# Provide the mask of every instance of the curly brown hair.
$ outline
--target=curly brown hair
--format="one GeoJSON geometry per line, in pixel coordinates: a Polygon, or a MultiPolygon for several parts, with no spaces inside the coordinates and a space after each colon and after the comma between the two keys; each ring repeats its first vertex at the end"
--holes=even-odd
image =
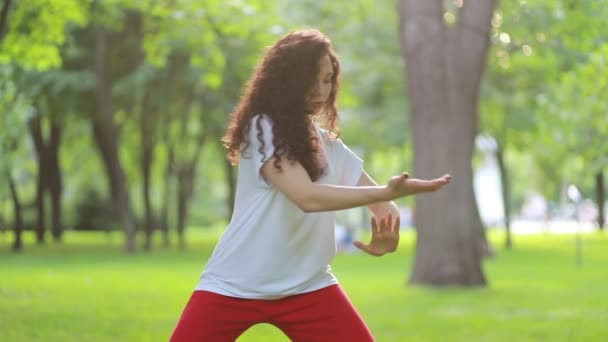
{"type": "MultiPolygon", "coordinates": [[[[300,30],[289,33],[267,50],[248,83],[238,105],[230,116],[227,131],[222,140],[228,151],[227,155],[232,164],[236,165],[241,155],[241,148],[247,148],[250,143],[247,138],[252,118],[257,115],[266,114],[273,123],[273,142],[275,149],[272,156],[264,156],[264,160],[275,157],[274,166],[280,171],[279,161],[284,157],[293,162],[297,161],[305,168],[311,180],[316,181],[325,171],[324,159],[320,153],[319,143],[312,125],[312,116],[318,113],[323,113],[324,125],[334,138],[339,135],[339,118],[336,103],[336,99],[339,87],[339,62],[330,40],[318,30],[300,30]],[[316,82],[320,67],[320,61],[325,55],[329,56],[333,67],[332,84],[330,95],[320,111],[316,113],[307,112],[307,97],[316,82]]],[[[260,152],[264,147],[259,120],[257,126],[258,131],[257,138],[261,144],[260,152]]]]}

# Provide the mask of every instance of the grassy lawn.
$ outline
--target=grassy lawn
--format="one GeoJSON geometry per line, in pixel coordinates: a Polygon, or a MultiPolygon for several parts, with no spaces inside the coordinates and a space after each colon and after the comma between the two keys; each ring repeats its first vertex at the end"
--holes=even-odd
{"type": "MultiPolygon", "coordinates": [[[[577,269],[574,254],[574,235],[545,235],[515,236],[515,251],[505,251],[500,247],[496,257],[483,263],[489,286],[482,289],[435,289],[405,287],[412,265],[414,237],[413,233],[405,233],[399,253],[379,258],[358,254],[339,255],[333,264],[335,273],[379,341],[608,341],[608,235],[595,233],[583,235],[583,265],[577,269]]],[[[157,249],[151,253],[140,252],[130,256],[123,255],[121,235],[67,232],[65,246],[36,246],[28,239],[25,252],[17,256],[8,252],[10,235],[0,233],[0,340],[8,342],[55,341],[167,341],[170,334],[197,280],[218,236],[218,231],[191,230],[189,249],[183,252],[172,249],[157,249]]],[[[280,331],[269,325],[258,325],[247,331],[238,341],[289,341],[280,331]]],[[[490,234],[495,246],[503,246],[501,233],[495,232],[490,234]]]]}

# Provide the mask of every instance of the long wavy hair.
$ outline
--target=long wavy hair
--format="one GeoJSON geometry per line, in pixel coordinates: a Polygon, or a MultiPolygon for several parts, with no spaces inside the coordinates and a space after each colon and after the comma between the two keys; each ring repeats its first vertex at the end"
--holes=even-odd
{"type": "MultiPolygon", "coordinates": [[[[313,115],[322,115],[324,126],[334,138],[339,135],[339,118],[336,103],[336,99],[339,87],[339,79],[340,65],[330,40],[318,30],[302,30],[289,33],[272,46],[266,50],[262,60],[253,73],[238,104],[230,116],[228,127],[222,141],[227,150],[227,157],[233,165],[237,164],[241,154],[241,148],[246,149],[250,143],[247,138],[252,119],[255,115],[264,114],[269,116],[273,124],[273,142],[275,149],[272,156],[264,156],[265,160],[275,157],[274,166],[281,172],[279,161],[284,157],[291,161],[297,161],[305,168],[311,180],[316,181],[325,171],[325,160],[320,151],[319,142],[311,123],[313,115]],[[321,57],[328,55],[333,66],[332,87],[328,99],[319,111],[315,113],[307,112],[308,97],[317,80],[321,57]]],[[[259,120],[257,138],[261,144],[260,152],[264,147],[259,120]]]]}

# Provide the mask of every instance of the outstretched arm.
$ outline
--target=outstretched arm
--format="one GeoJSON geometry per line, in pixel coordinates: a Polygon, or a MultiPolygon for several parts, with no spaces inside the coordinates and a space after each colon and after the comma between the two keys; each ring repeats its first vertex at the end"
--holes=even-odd
{"type": "MultiPolygon", "coordinates": [[[[386,201],[384,202],[380,202],[372,203],[367,206],[374,216],[378,219],[386,217],[390,212],[393,218],[398,218],[400,215],[398,207],[393,201],[386,201]]],[[[365,171],[363,171],[359,180],[357,186],[361,187],[366,186],[379,186],[365,171]]]]}
{"type": "Polygon", "coordinates": [[[282,158],[279,164],[282,168],[281,172],[274,167],[275,158],[270,158],[262,167],[261,171],[266,180],[272,184],[282,192],[304,212],[314,212],[346,209],[381,202],[391,201],[397,198],[418,193],[435,191],[450,182],[451,177],[447,175],[431,180],[410,179],[407,172],[393,177],[386,186],[369,186],[353,187],[312,183],[305,169],[297,162],[292,162],[282,158]]]}

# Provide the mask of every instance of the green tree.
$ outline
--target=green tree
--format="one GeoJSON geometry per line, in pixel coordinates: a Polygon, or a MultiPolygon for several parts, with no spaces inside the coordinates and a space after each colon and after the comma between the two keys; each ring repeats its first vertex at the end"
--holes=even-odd
{"type": "Polygon", "coordinates": [[[21,138],[27,133],[27,122],[33,111],[28,98],[19,92],[16,84],[11,80],[14,69],[6,65],[0,65],[0,111],[3,115],[0,115],[0,149],[0,179],[5,180],[8,187],[12,204],[14,239],[12,247],[12,251],[21,251],[23,248],[22,233],[23,229],[22,206],[23,201],[19,193],[19,186],[21,175],[25,172],[22,166],[24,158],[27,158],[27,152],[24,142],[21,138]]]}
{"type": "Polygon", "coordinates": [[[477,117],[478,95],[482,74],[485,67],[491,19],[494,11],[495,1],[454,1],[452,7],[445,8],[443,1],[401,0],[400,5],[400,34],[406,66],[406,75],[411,106],[410,113],[414,152],[414,174],[433,177],[449,171],[455,179],[446,190],[431,197],[417,195],[415,212],[417,233],[416,259],[410,282],[416,284],[478,286],[486,283],[481,264],[485,243],[480,243],[480,237],[485,235],[474,198],[472,162],[474,140],[477,133],[477,117]]]}
{"type": "Polygon", "coordinates": [[[18,1],[2,0],[0,4],[1,11],[0,16],[0,63],[14,62],[27,69],[47,70],[61,64],[60,48],[66,42],[65,28],[68,23],[81,25],[87,22],[87,7],[91,0],[38,0],[18,1]]]}
{"type": "Polygon", "coordinates": [[[571,183],[580,183],[582,178],[594,178],[596,191],[596,201],[599,211],[599,227],[602,228],[605,223],[604,213],[603,209],[605,200],[604,190],[603,171],[608,163],[608,128],[605,123],[608,118],[608,105],[603,100],[604,94],[608,93],[608,83],[604,78],[596,76],[608,73],[608,43],[590,55],[586,62],[578,65],[571,70],[563,73],[559,82],[553,85],[548,96],[539,98],[539,136],[543,137],[544,152],[547,157],[553,155],[563,156],[568,155],[568,160],[578,159],[581,171],[565,168],[563,176],[571,183]]]}
{"type": "MultiPolygon", "coordinates": [[[[54,0],[56,1],[1,2],[0,23],[0,66],[11,70],[11,78],[18,94],[34,107],[29,118],[29,125],[38,159],[38,188],[36,202],[38,221],[37,234],[38,242],[44,242],[44,194],[47,187],[51,192],[53,210],[54,236],[58,238],[60,223],[60,197],[61,187],[58,160],[60,130],[56,120],[51,120],[49,143],[45,142],[41,125],[42,119],[47,117],[48,112],[40,106],[45,81],[39,78],[43,72],[52,68],[56,68],[61,64],[60,47],[66,41],[65,28],[70,25],[82,25],[86,20],[86,1],[70,0],[54,0]]],[[[19,115],[20,110],[6,110],[4,116],[19,115]]],[[[11,192],[18,195],[17,182],[12,182],[11,192]]]]}

